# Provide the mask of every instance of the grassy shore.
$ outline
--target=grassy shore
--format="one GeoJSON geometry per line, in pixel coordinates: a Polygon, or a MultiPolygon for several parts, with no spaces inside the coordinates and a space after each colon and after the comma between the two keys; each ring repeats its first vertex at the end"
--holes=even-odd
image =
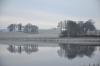
{"type": "Polygon", "coordinates": [[[9,43],[24,43],[22,44],[26,43],[30,43],[28,44],[33,43],[36,41],[37,42],[52,43],[58,43],[56,44],[61,43],[71,44],[75,44],[88,45],[86,44],[91,45],[100,45],[100,39],[95,37],[95,38],[88,37],[84,37],[80,38],[82,37],[78,37],[70,38],[72,37],[64,38],[60,38],[59,39],[58,34],[33,34],[18,32],[0,32],[0,42],[4,42],[5,43],[6,42],[7,43],[11,42],[9,43]]]}
{"type": "Polygon", "coordinates": [[[0,38],[9,38],[7,37],[12,38],[14,37],[19,38],[39,38],[44,37],[57,38],[58,36],[58,34],[52,34],[44,33],[34,34],[21,32],[0,32],[0,38]]]}

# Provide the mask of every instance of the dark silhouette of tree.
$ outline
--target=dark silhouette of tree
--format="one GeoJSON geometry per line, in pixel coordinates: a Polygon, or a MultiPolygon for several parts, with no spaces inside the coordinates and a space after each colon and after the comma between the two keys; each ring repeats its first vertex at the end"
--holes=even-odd
{"type": "Polygon", "coordinates": [[[75,21],[69,20],[68,21],[64,21],[64,29],[61,33],[62,38],[63,37],[65,37],[68,36],[66,37],[70,36],[71,37],[79,35],[79,26],[75,21]]]}
{"type": "Polygon", "coordinates": [[[38,27],[35,25],[33,25],[31,31],[31,32],[36,33],[38,33],[38,27]]]}
{"type": "Polygon", "coordinates": [[[84,23],[84,28],[83,26],[84,32],[85,33],[88,31],[92,31],[96,30],[96,29],[91,19],[85,22],[87,23],[84,23]]]}
{"type": "Polygon", "coordinates": [[[61,33],[60,37],[73,37],[86,36],[88,31],[95,31],[96,29],[94,25],[92,20],[91,19],[89,20],[84,23],[83,21],[79,21],[78,23],[75,21],[69,20],[62,22],[61,21],[58,25],[61,29],[61,33]],[[65,30],[62,30],[63,29],[65,30]]]}
{"type": "Polygon", "coordinates": [[[77,36],[79,33],[79,28],[78,24],[74,21],[70,20],[68,20],[66,25],[66,29],[68,33],[69,36],[77,36]]]}
{"type": "Polygon", "coordinates": [[[24,27],[24,32],[33,33],[38,33],[38,27],[36,25],[28,24],[24,27]]]}
{"type": "Polygon", "coordinates": [[[18,31],[22,31],[22,26],[23,28],[22,24],[18,24],[18,31]]]}
{"type": "Polygon", "coordinates": [[[79,29],[79,35],[84,35],[84,22],[83,21],[79,21],[78,23],[79,29]]]}
{"type": "Polygon", "coordinates": [[[8,27],[8,29],[10,32],[15,31],[16,25],[17,24],[10,24],[8,27]]]}
{"type": "Polygon", "coordinates": [[[59,22],[57,27],[59,28],[61,32],[65,31],[66,29],[65,30],[67,22],[66,19],[63,23],[62,21],[59,22]]]}
{"type": "Polygon", "coordinates": [[[60,30],[62,33],[62,25],[63,27],[62,22],[63,21],[59,22],[57,26],[60,30]]]}

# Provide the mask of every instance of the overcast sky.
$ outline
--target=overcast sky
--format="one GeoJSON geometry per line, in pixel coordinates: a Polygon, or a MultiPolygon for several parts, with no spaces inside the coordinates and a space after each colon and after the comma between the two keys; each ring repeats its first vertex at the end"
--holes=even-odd
{"type": "Polygon", "coordinates": [[[6,26],[12,23],[17,23],[15,24],[22,23],[24,25],[28,23],[31,23],[37,25],[41,28],[46,28],[44,29],[56,27],[58,22],[62,20],[69,20],[69,19],[77,21],[80,20],[78,21],[82,20],[85,21],[89,19],[93,19],[97,28],[100,28],[100,11],[99,7],[100,5],[100,1],[98,0],[2,0],[0,7],[0,26],[6,26]]]}

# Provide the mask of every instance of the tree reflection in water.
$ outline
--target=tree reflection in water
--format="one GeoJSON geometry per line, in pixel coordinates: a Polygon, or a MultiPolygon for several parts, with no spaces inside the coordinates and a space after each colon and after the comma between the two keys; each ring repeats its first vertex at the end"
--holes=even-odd
{"type": "Polygon", "coordinates": [[[24,49],[27,54],[29,54],[33,52],[37,52],[38,50],[38,46],[36,45],[26,45],[25,44],[24,49]]]}
{"type": "Polygon", "coordinates": [[[33,52],[37,52],[38,50],[38,45],[32,44],[31,45],[29,44],[25,45],[22,46],[20,44],[19,46],[15,45],[9,45],[9,47],[7,48],[9,52],[14,53],[22,53],[24,50],[27,54],[31,54],[33,52]]]}
{"type": "Polygon", "coordinates": [[[7,48],[11,53],[15,53],[16,52],[15,47],[14,45],[9,45],[9,47],[7,48]]]}
{"type": "Polygon", "coordinates": [[[73,59],[78,56],[81,57],[86,56],[91,57],[92,56],[94,51],[95,51],[95,46],[86,46],[78,45],[74,44],[76,45],[69,44],[71,45],[67,44],[59,44],[60,48],[58,51],[57,51],[59,56],[63,57],[67,57],[69,59],[73,59]]]}

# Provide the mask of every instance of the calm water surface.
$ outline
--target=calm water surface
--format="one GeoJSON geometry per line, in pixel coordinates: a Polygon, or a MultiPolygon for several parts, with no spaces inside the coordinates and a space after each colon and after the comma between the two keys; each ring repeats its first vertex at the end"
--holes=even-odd
{"type": "Polygon", "coordinates": [[[91,66],[95,65],[96,66],[100,66],[99,63],[100,65],[100,47],[98,46],[83,46],[77,45],[61,44],[56,44],[53,46],[54,45],[44,44],[46,45],[39,44],[35,44],[19,45],[15,45],[11,44],[13,45],[9,44],[11,45],[0,44],[0,66],[89,66],[90,63],[91,66]]]}

